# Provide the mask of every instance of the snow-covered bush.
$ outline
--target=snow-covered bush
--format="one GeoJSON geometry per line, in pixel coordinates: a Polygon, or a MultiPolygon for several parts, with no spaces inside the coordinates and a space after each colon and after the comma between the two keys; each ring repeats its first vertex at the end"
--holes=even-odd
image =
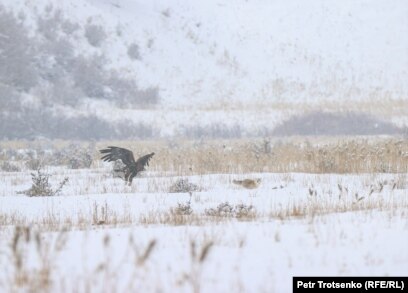
{"type": "Polygon", "coordinates": [[[170,186],[169,191],[171,193],[179,193],[190,192],[199,191],[202,189],[197,185],[189,182],[188,179],[180,178],[174,184],[170,186]]]}
{"type": "Polygon", "coordinates": [[[30,189],[23,191],[17,193],[28,195],[26,196],[53,196],[58,195],[61,191],[63,187],[68,181],[68,177],[64,178],[64,180],[60,182],[58,188],[54,190],[49,182],[50,174],[44,173],[41,170],[41,168],[39,168],[36,173],[31,173],[32,179],[32,185],[30,189]]]}
{"type": "Polygon", "coordinates": [[[255,208],[251,205],[249,205],[239,204],[234,206],[228,203],[229,202],[223,202],[225,203],[221,203],[215,208],[213,208],[205,209],[205,213],[207,216],[226,217],[239,218],[243,218],[254,217],[256,214],[255,208]]]}
{"type": "Polygon", "coordinates": [[[177,207],[171,209],[171,212],[176,215],[190,215],[193,213],[193,209],[191,207],[191,201],[189,201],[185,203],[179,203],[178,202],[177,207]]]}
{"type": "Polygon", "coordinates": [[[70,169],[89,168],[93,162],[92,155],[93,150],[90,146],[90,148],[83,148],[80,146],[76,144],[71,144],[66,148],[64,148],[61,152],[60,157],[64,158],[64,160],[70,169]]]}

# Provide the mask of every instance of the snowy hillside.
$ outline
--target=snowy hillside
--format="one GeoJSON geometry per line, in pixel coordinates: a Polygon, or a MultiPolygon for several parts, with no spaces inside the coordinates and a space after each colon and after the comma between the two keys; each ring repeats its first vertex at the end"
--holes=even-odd
{"type": "Polygon", "coordinates": [[[343,1],[328,4],[321,0],[303,2],[294,0],[286,2],[272,1],[240,1],[228,2],[213,0],[196,3],[184,1],[96,0],[30,1],[8,1],[8,6],[23,10],[29,15],[45,13],[47,5],[51,3],[53,11],[60,10],[67,19],[83,27],[88,23],[101,25],[108,36],[99,48],[93,48],[82,38],[75,44],[79,52],[97,52],[105,55],[114,67],[120,69],[120,74],[129,74],[145,86],[159,86],[166,106],[169,102],[188,104],[231,99],[236,100],[260,99],[283,100],[290,99],[300,101],[321,99],[366,98],[369,93],[379,90],[383,94],[396,98],[406,97],[408,89],[406,81],[408,77],[408,4],[404,1],[343,1]],[[139,57],[132,61],[126,52],[132,43],[139,47],[139,57]]]}
{"type": "MultiPolygon", "coordinates": [[[[24,101],[39,100],[44,104],[45,96],[51,97],[46,103],[53,104],[52,113],[62,113],[66,116],[91,115],[107,121],[121,121],[127,119],[136,123],[154,124],[162,136],[179,134],[182,126],[187,124],[208,125],[208,121],[233,128],[237,125],[252,131],[273,127],[285,117],[304,112],[304,106],[291,107],[299,103],[324,108],[326,103],[340,103],[347,111],[366,109],[364,102],[379,101],[405,103],[408,96],[408,4],[404,1],[339,1],[329,4],[322,0],[304,1],[238,1],[228,2],[213,0],[194,3],[190,1],[92,0],[37,1],[7,0],[2,2],[5,10],[11,10],[34,40],[40,43],[32,54],[36,65],[40,64],[40,82],[25,91],[24,101]],[[68,76],[54,77],[65,71],[69,72],[68,76]],[[351,107],[357,101],[364,104],[351,107]],[[239,109],[231,113],[225,113],[231,109],[239,109]],[[49,74],[55,79],[50,81],[49,74]]],[[[378,108],[373,113],[402,125],[407,123],[406,114],[389,111],[383,114],[378,108]]],[[[4,40],[8,37],[6,31],[1,31],[4,40]]],[[[336,104],[327,110],[338,109],[336,104]]]]}

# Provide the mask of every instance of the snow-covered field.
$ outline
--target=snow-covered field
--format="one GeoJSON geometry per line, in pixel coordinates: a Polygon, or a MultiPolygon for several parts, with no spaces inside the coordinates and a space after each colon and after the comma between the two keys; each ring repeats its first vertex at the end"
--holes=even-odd
{"type": "MultiPolygon", "coordinates": [[[[159,0],[3,0],[0,5],[0,165],[0,292],[291,292],[292,277],[303,275],[408,275],[408,149],[406,131],[388,126],[383,136],[343,137],[273,137],[275,127],[289,118],[313,113],[308,120],[301,120],[294,126],[310,125],[311,133],[295,131],[295,135],[327,135],[331,132],[317,133],[317,126],[362,128],[364,136],[371,127],[383,129],[382,119],[404,128],[408,125],[408,2],[404,0],[284,1],[252,0],[221,1],[159,0]],[[117,140],[114,145],[130,148],[141,153],[156,152],[149,169],[128,186],[119,178],[114,178],[109,165],[100,162],[97,149],[111,144],[101,139],[117,140]],[[42,190],[53,196],[27,196],[37,175],[29,172],[43,164],[42,190]],[[260,181],[259,187],[248,189],[233,181],[245,179],[260,181]],[[325,113],[350,113],[342,119],[318,120],[325,113]],[[92,140],[85,148],[71,139],[92,140]],[[363,118],[357,126],[355,117],[363,118]]],[[[343,130],[332,135],[347,135],[343,130]]]]}
{"type": "Polygon", "coordinates": [[[406,176],[391,174],[376,175],[370,174],[350,175],[285,173],[221,174],[181,177],[200,189],[195,191],[170,193],[171,188],[180,178],[156,172],[147,172],[128,188],[120,178],[112,178],[109,167],[78,170],[68,170],[60,167],[47,169],[54,186],[66,176],[70,179],[60,195],[49,197],[29,197],[17,193],[30,187],[31,181],[29,172],[1,173],[0,206],[0,265],[3,271],[0,281],[0,288],[7,291],[18,288],[39,288],[62,292],[227,292],[290,292],[292,275],[408,275],[408,253],[406,249],[408,242],[408,198],[406,176]],[[246,189],[233,183],[234,179],[262,179],[260,186],[254,189],[246,189]]]}

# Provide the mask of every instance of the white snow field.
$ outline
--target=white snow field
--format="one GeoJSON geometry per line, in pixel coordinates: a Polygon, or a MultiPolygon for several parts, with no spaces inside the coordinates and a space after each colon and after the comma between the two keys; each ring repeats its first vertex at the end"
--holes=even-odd
{"type": "Polygon", "coordinates": [[[343,113],[371,114],[375,129],[383,119],[401,127],[408,126],[408,0],[307,0],[270,1],[266,0],[202,1],[178,0],[2,0],[0,6],[0,102],[0,115],[8,127],[0,127],[8,141],[0,141],[0,292],[292,292],[292,276],[365,276],[408,275],[408,159],[407,132],[386,132],[387,137],[360,138],[361,142],[338,136],[315,141],[315,137],[295,138],[289,143],[279,137],[269,137],[276,126],[286,119],[312,113],[343,113]],[[90,142],[85,152],[71,140],[62,142],[57,139],[86,138],[93,131],[97,140],[123,139],[114,143],[122,147],[138,146],[137,152],[156,151],[152,166],[129,186],[111,174],[111,166],[100,163],[96,145],[113,145],[106,141],[90,142]],[[42,170],[51,176],[37,182],[45,190],[49,180],[54,190],[67,178],[59,193],[52,196],[27,196],[28,189],[33,187],[29,169],[35,170],[42,158],[50,158],[42,170]],[[73,123],[68,138],[59,129],[65,129],[67,118],[77,118],[78,124],[85,117],[92,117],[86,132],[73,123]],[[86,169],[67,169],[78,154],[91,161],[86,169]],[[258,188],[248,189],[233,182],[241,179],[262,180],[258,188]],[[129,135],[132,124],[152,127],[139,134],[129,135]],[[118,128],[98,129],[92,121],[105,122],[118,128]],[[23,55],[35,41],[35,56],[23,55]],[[30,60],[32,72],[27,75],[25,60],[30,60]],[[15,138],[34,139],[39,141],[10,141],[15,138]],[[145,146],[133,138],[146,137],[145,146]],[[37,124],[51,130],[29,128],[37,124]],[[213,148],[206,138],[217,139],[213,148]],[[234,144],[227,139],[247,139],[234,144]],[[62,147],[72,143],[68,153],[62,147]],[[153,101],[138,100],[146,96],[153,101]]]}
{"type": "Polygon", "coordinates": [[[125,186],[123,180],[111,177],[110,170],[105,167],[86,170],[48,169],[53,186],[67,176],[69,181],[60,195],[48,197],[30,197],[17,193],[30,187],[30,176],[28,172],[0,174],[0,266],[3,272],[0,278],[1,291],[21,289],[59,292],[291,292],[292,276],[309,275],[408,275],[408,196],[405,176],[391,174],[375,175],[371,174],[351,175],[282,173],[244,174],[219,174],[183,177],[200,188],[197,192],[169,193],[169,188],[180,178],[155,172],[149,172],[134,180],[131,187],[125,186]],[[260,186],[255,189],[247,189],[233,183],[232,179],[262,178],[260,186]],[[228,201],[230,207],[241,205],[241,214],[226,209],[213,213],[217,206],[228,201]]]}

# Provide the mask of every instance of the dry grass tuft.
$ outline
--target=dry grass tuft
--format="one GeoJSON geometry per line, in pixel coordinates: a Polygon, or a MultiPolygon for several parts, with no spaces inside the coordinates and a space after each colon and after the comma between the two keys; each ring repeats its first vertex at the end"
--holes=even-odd
{"type": "Polygon", "coordinates": [[[13,264],[12,271],[13,280],[9,282],[9,289],[13,292],[21,291],[28,292],[45,292],[49,291],[53,284],[53,270],[54,262],[57,258],[57,254],[61,252],[65,246],[67,239],[65,230],[60,230],[55,241],[52,242],[43,240],[39,231],[35,230],[28,226],[15,226],[14,233],[10,246],[11,253],[9,256],[13,264]],[[28,261],[30,254],[34,254],[36,261],[34,268],[28,261]]]}

